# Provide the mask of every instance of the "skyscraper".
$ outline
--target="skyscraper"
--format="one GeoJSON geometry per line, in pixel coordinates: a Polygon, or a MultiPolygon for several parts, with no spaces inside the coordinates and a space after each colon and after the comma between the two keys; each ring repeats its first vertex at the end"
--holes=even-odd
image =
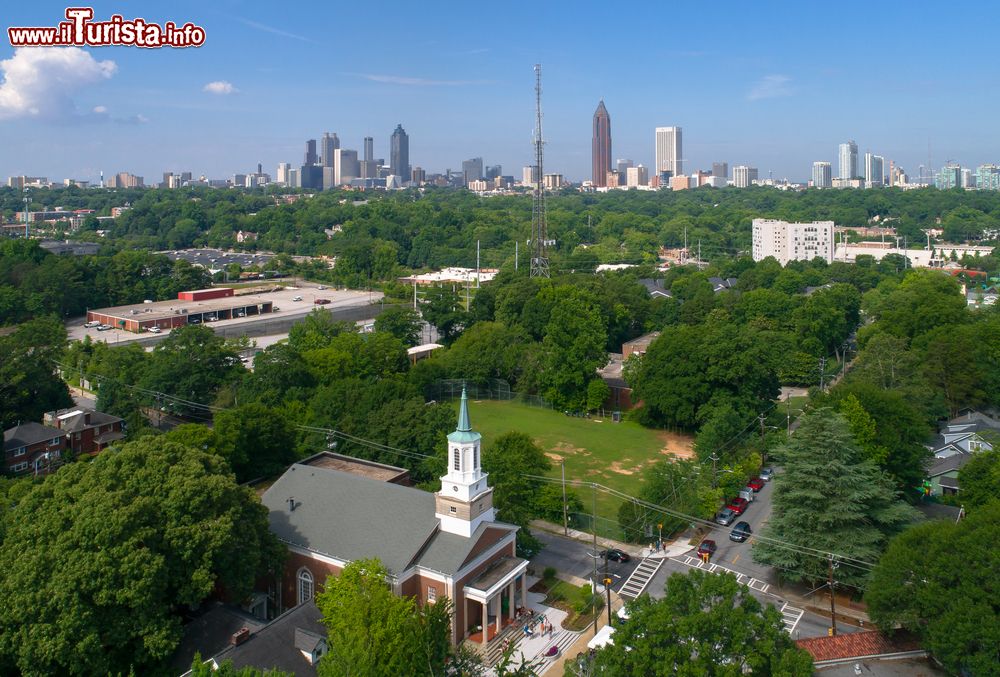
{"type": "Polygon", "coordinates": [[[390,148],[390,162],[393,174],[398,175],[405,181],[410,177],[409,150],[408,136],[400,124],[398,124],[391,137],[390,148]]]}
{"type": "Polygon", "coordinates": [[[612,158],[611,123],[609,113],[601,99],[593,117],[592,158],[592,181],[595,186],[607,186],[607,176],[612,167],[612,158]]]}
{"type": "Polygon", "coordinates": [[[715,177],[728,178],[728,162],[712,162],[712,176],[715,177]]]}
{"type": "Polygon", "coordinates": [[[363,142],[363,160],[370,162],[374,160],[373,145],[373,137],[365,136],[363,142]]]}
{"type": "Polygon", "coordinates": [[[864,165],[865,171],[864,176],[867,187],[881,187],[884,183],[884,157],[875,155],[870,152],[866,152],[864,158],[864,165]]]}
{"type": "Polygon", "coordinates": [[[655,132],[655,169],[657,174],[664,171],[669,171],[673,177],[683,173],[682,146],[682,127],[656,127],[655,132]]]}
{"type": "Polygon", "coordinates": [[[484,174],[484,166],[482,157],[477,157],[462,162],[462,169],[466,185],[471,181],[483,179],[484,174]]]}
{"type": "Polygon", "coordinates": [[[852,140],[848,142],[840,144],[839,149],[838,179],[851,179],[858,178],[858,151],[857,144],[852,140]]]}
{"type": "Polygon", "coordinates": [[[819,161],[813,163],[812,172],[812,178],[813,186],[819,188],[828,188],[832,187],[832,168],[830,162],[819,161]]]}
{"type": "Polygon", "coordinates": [[[741,165],[733,167],[733,185],[738,188],[744,188],[748,187],[758,180],[759,173],[757,168],[741,165]]]}
{"type": "Polygon", "coordinates": [[[340,142],[336,133],[331,134],[328,132],[322,136],[320,147],[322,165],[326,167],[333,167],[333,161],[334,151],[340,148],[340,142]]]}
{"type": "Polygon", "coordinates": [[[318,164],[317,151],[317,146],[315,138],[306,141],[306,150],[303,164],[307,166],[318,164]]]}

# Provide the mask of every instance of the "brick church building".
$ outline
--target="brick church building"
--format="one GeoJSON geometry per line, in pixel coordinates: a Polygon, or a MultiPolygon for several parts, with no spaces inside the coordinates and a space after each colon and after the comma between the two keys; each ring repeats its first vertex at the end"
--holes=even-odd
{"type": "Polygon", "coordinates": [[[395,594],[415,597],[423,605],[447,597],[453,601],[452,640],[456,644],[481,628],[484,645],[505,617],[512,619],[518,606],[525,606],[527,561],[515,556],[515,538],[518,527],[495,521],[491,488],[481,467],[481,435],[471,430],[466,392],[462,392],[457,429],[448,435],[448,471],[441,479],[441,488],[435,495],[405,485],[405,470],[325,453],[291,466],[263,495],[262,502],[270,511],[270,530],[287,546],[289,553],[281,581],[270,597],[280,612],[311,600],[328,576],[336,576],[350,561],[377,557],[390,573],[390,583],[395,594]]]}

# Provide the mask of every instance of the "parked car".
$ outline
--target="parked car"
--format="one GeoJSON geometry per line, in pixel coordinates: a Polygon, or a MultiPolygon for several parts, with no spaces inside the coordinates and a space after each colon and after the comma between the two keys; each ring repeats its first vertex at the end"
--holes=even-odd
{"type": "Polygon", "coordinates": [[[610,561],[627,562],[631,559],[629,555],[620,549],[611,549],[600,552],[600,556],[610,561]]]}
{"type": "Polygon", "coordinates": [[[749,523],[745,521],[740,521],[735,525],[730,534],[730,540],[741,543],[747,540],[752,533],[752,531],[749,523]]]}
{"type": "Polygon", "coordinates": [[[763,481],[768,482],[773,478],[773,471],[771,467],[767,467],[762,469],[760,473],[760,477],[763,481]]]}
{"type": "Polygon", "coordinates": [[[113,327],[110,325],[104,324],[100,324],[96,327],[97,331],[107,331],[112,329],[113,327]]]}
{"type": "Polygon", "coordinates": [[[296,302],[301,301],[302,301],[302,297],[298,295],[292,298],[292,301],[296,302]]]}
{"type": "Polygon", "coordinates": [[[749,503],[745,498],[733,498],[727,506],[732,511],[737,515],[742,515],[745,511],[749,503]]]}
{"type": "Polygon", "coordinates": [[[332,302],[328,299],[322,298],[318,298],[314,300],[314,304],[319,305],[324,305],[329,304],[332,302]]]}
{"type": "Polygon", "coordinates": [[[764,480],[759,477],[753,477],[748,483],[748,487],[750,487],[754,492],[758,492],[764,488],[765,484],[764,480]]]}
{"type": "Polygon", "coordinates": [[[316,288],[319,290],[326,290],[328,286],[320,285],[316,288]]]}
{"type": "Polygon", "coordinates": [[[100,326],[102,323],[98,321],[89,321],[91,322],[87,322],[82,326],[85,328],[94,328],[100,326]]]}
{"type": "Polygon", "coordinates": [[[161,331],[160,327],[156,326],[152,326],[147,329],[151,333],[157,334],[161,332],[161,331]]]}
{"type": "Polygon", "coordinates": [[[702,541],[697,550],[697,555],[702,556],[706,554],[710,557],[716,552],[717,546],[714,540],[707,539],[702,541]]]}
{"type": "Polygon", "coordinates": [[[736,516],[736,513],[728,507],[726,507],[719,511],[719,512],[715,517],[715,522],[723,526],[727,526],[732,523],[736,516]]]}
{"type": "Polygon", "coordinates": [[[749,503],[753,502],[754,498],[754,490],[748,485],[738,493],[739,497],[745,500],[749,503]]]}
{"type": "Polygon", "coordinates": [[[202,320],[196,317],[190,317],[188,321],[189,324],[200,324],[202,320]]]}

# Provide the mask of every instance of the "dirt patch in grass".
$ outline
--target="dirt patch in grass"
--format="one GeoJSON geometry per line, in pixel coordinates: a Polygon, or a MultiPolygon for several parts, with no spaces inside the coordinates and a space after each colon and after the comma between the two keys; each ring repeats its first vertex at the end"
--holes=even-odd
{"type": "Polygon", "coordinates": [[[545,456],[556,463],[561,463],[565,457],[561,455],[550,452],[545,452],[545,456]]]}
{"type": "Polygon", "coordinates": [[[590,452],[583,448],[574,446],[571,444],[564,442],[559,442],[552,447],[553,451],[562,452],[567,454],[580,455],[584,456],[590,454],[590,452]]]}
{"type": "Polygon", "coordinates": [[[636,468],[625,468],[617,461],[610,464],[609,469],[613,472],[624,475],[632,475],[636,473],[636,468]]]}
{"type": "Polygon", "coordinates": [[[686,459],[690,459],[695,457],[693,436],[674,432],[663,431],[658,433],[658,437],[663,441],[663,446],[659,452],[664,455],[671,455],[677,458],[686,459]]]}

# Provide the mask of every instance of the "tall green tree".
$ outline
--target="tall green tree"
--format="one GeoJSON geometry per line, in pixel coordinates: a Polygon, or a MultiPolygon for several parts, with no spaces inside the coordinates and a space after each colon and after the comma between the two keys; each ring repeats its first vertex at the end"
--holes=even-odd
{"type": "Polygon", "coordinates": [[[217,589],[224,589],[239,601],[251,591],[256,577],[278,570],[282,549],[268,529],[267,512],[251,490],[237,485],[222,458],[160,438],[148,437],[103,454],[90,463],[70,464],[31,489],[3,518],[6,532],[0,553],[0,653],[26,674],[88,675],[155,670],[171,655],[181,636],[180,608],[197,604],[217,589]]]}
{"type": "Polygon", "coordinates": [[[581,290],[567,286],[560,286],[553,291],[554,302],[542,344],[543,372],[540,376],[543,396],[556,406],[582,410],[586,408],[587,385],[594,377],[595,370],[606,363],[607,355],[605,348],[607,337],[605,326],[595,299],[581,290]]]}
{"type": "Polygon", "coordinates": [[[1000,565],[1000,550],[996,546],[1000,533],[1000,501],[995,500],[972,512],[959,523],[936,521],[915,526],[893,540],[875,568],[865,596],[871,618],[881,628],[887,631],[899,626],[918,635],[923,646],[952,673],[985,676],[1000,676],[1000,578],[996,575],[1000,565]]]}
{"type": "Polygon", "coordinates": [[[1000,446],[1000,440],[995,439],[991,441],[995,445],[993,450],[976,453],[959,471],[960,501],[970,511],[976,510],[994,501],[1000,500],[1000,446]]]}
{"type": "Polygon", "coordinates": [[[422,320],[418,312],[410,308],[401,306],[389,306],[375,319],[374,328],[376,332],[388,332],[404,343],[405,346],[410,347],[417,345],[420,341],[420,337],[423,324],[422,320]]]}
{"type": "Polygon", "coordinates": [[[219,390],[224,384],[236,382],[244,372],[236,351],[227,345],[225,340],[205,325],[190,325],[171,331],[170,336],[155,347],[140,383],[145,389],[168,395],[163,401],[176,413],[204,416],[206,411],[196,404],[208,405],[213,402],[219,390]]]}
{"type": "MultiPolygon", "coordinates": [[[[656,601],[644,595],[628,605],[629,618],[616,628],[613,642],[597,650],[590,674],[670,676],[677,675],[737,676],[744,675],[794,677],[808,677],[814,673],[810,655],[797,647],[784,628],[780,612],[772,605],[763,606],[732,574],[717,575],[694,570],[686,575],[675,573],[667,580],[664,597],[656,601]]],[[[567,675],[579,674],[570,668],[567,675]]]]}
{"type": "Polygon", "coordinates": [[[378,560],[357,560],[347,565],[338,577],[330,577],[315,600],[332,639],[329,645],[329,652],[320,660],[318,673],[325,676],[362,675],[373,677],[395,677],[399,675],[427,676],[444,674],[446,660],[450,650],[450,603],[445,597],[432,604],[418,605],[413,598],[394,595],[390,586],[389,573],[378,560]]]}
{"type": "Polygon", "coordinates": [[[258,403],[249,403],[219,412],[214,417],[215,448],[227,461],[235,474],[238,482],[242,482],[279,473],[296,458],[294,430],[281,411],[258,403]]]}
{"type": "Polygon", "coordinates": [[[28,321],[18,326],[13,332],[0,336],[0,417],[0,427],[6,429],[20,422],[41,421],[43,414],[47,411],[70,406],[72,402],[66,385],[56,373],[56,363],[60,358],[66,344],[66,330],[56,318],[49,317],[28,321]]]}
{"type": "Polygon", "coordinates": [[[518,533],[518,547],[523,554],[532,554],[540,546],[527,529],[530,521],[540,515],[538,482],[530,479],[525,475],[541,475],[550,469],[551,463],[539,446],[527,434],[511,431],[498,436],[483,452],[482,469],[490,475],[490,482],[494,489],[493,502],[499,520],[518,525],[522,528],[518,533]]]}
{"type": "Polygon", "coordinates": [[[852,560],[874,564],[889,539],[915,519],[916,511],[902,501],[891,480],[860,452],[845,420],[828,408],[822,408],[806,415],[793,436],[773,453],[785,470],[774,479],[773,515],[761,533],[766,538],[754,540],[752,552],[755,561],[776,567],[787,580],[814,582],[827,578],[829,563],[826,557],[816,556],[817,551],[837,554],[842,557],[837,578],[839,582],[859,587],[864,584],[868,571],[863,565],[852,565],[852,560]]]}

